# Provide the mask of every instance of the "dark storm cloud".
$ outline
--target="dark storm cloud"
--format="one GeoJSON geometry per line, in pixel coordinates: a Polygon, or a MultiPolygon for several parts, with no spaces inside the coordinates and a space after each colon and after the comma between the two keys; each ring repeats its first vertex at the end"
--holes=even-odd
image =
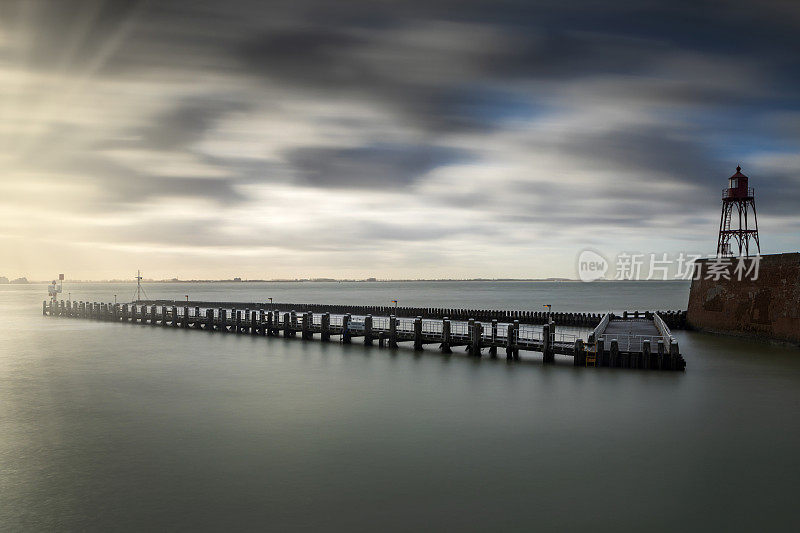
{"type": "Polygon", "coordinates": [[[223,96],[216,98],[206,96],[192,100],[179,102],[177,106],[154,118],[150,125],[140,132],[141,144],[144,148],[160,150],[174,150],[187,147],[198,140],[221,119],[230,113],[247,110],[251,105],[243,101],[234,101],[223,96]]]}
{"type": "Polygon", "coordinates": [[[287,160],[300,174],[304,182],[321,187],[364,188],[373,187],[377,189],[407,186],[434,168],[467,159],[469,154],[461,150],[425,145],[392,145],[380,144],[353,148],[338,148],[316,147],[296,149],[287,154],[287,160]]]}
{"type": "Polygon", "coordinates": [[[132,207],[144,202],[159,198],[207,199],[219,204],[228,204],[243,201],[244,197],[236,188],[237,180],[227,178],[166,175],[141,171],[116,162],[101,153],[89,154],[58,154],[43,161],[40,165],[41,170],[52,172],[58,171],[74,173],[77,177],[73,179],[76,185],[90,184],[95,186],[101,202],[93,207],[100,211],[111,211],[125,207],[132,207]]]}
{"type": "Polygon", "coordinates": [[[725,162],[713,154],[708,145],[704,145],[702,139],[683,131],[676,131],[672,128],[651,125],[646,127],[629,126],[623,129],[591,133],[576,133],[559,143],[554,143],[553,148],[572,160],[577,159],[585,161],[588,167],[597,170],[618,170],[624,172],[637,172],[649,178],[642,180],[646,186],[647,181],[657,185],[660,180],[684,181],[696,184],[704,184],[709,180],[718,183],[719,179],[717,173],[724,169],[725,162]]]}

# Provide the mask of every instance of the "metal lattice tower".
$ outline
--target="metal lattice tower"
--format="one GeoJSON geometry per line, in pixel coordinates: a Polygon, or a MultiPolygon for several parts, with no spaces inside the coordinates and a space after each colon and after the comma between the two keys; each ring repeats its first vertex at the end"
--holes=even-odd
{"type": "Polygon", "coordinates": [[[141,271],[137,269],[137,275],[135,279],[137,280],[137,287],[135,295],[135,301],[141,301],[141,296],[143,292],[147,299],[147,295],[141,284],[143,278],[141,275],[141,271]]]}
{"type": "Polygon", "coordinates": [[[729,178],[729,188],[723,189],[722,200],[722,208],[717,250],[717,257],[728,257],[734,255],[731,245],[732,239],[737,244],[739,256],[750,256],[750,240],[753,240],[758,254],[760,254],[760,248],[756,210],[754,196],[754,190],[748,186],[748,177],[741,173],[741,167],[737,166],[737,172],[729,178]],[[738,215],[738,227],[732,228],[732,219],[738,215]],[[749,225],[748,215],[751,211],[752,225],[752,230],[749,225]]]}

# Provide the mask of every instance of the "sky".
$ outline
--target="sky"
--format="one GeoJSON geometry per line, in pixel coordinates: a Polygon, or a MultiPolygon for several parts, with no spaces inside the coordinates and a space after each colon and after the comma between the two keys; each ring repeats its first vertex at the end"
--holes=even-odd
{"type": "Polygon", "coordinates": [[[755,189],[763,254],[799,250],[800,236],[800,3],[793,1],[473,1],[203,1],[3,0],[0,4],[0,276],[48,279],[63,271],[71,279],[132,278],[139,267],[150,278],[473,278],[575,277],[579,252],[590,249],[612,259],[617,253],[715,253],[722,190],[739,163],[755,189]]]}

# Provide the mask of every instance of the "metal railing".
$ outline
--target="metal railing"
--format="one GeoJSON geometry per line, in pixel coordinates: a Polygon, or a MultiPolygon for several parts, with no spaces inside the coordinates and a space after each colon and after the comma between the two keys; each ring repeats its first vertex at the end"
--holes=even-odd
{"type": "Polygon", "coordinates": [[[550,339],[552,343],[556,343],[556,342],[564,344],[574,344],[578,337],[574,334],[565,333],[556,331],[550,334],[550,339]]]}
{"type": "Polygon", "coordinates": [[[469,338],[469,327],[468,323],[464,322],[451,322],[451,337],[458,338],[469,338]]]}
{"type": "Polygon", "coordinates": [[[442,334],[443,330],[443,321],[423,320],[422,323],[422,330],[423,334],[442,334]]]}
{"type": "Polygon", "coordinates": [[[749,187],[745,188],[744,187],[740,188],[724,188],[722,194],[722,199],[731,198],[745,198],[754,196],[754,189],[749,187]]]}
{"type": "Polygon", "coordinates": [[[402,318],[397,318],[396,323],[397,331],[410,332],[414,332],[414,319],[402,318]]]}

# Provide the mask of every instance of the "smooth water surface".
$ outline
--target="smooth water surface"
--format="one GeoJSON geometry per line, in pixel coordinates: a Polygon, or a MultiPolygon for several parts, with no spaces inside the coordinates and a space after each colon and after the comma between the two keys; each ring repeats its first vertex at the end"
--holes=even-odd
{"type": "MultiPolygon", "coordinates": [[[[44,285],[0,287],[0,530],[251,530],[400,531],[423,530],[487,531],[552,530],[794,530],[800,525],[794,503],[800,444],[800,352],[799,348],[686,332],[676,332],[688,365],[685,373],[573,368],[566,357],[545,368],[534,358],[524,363],[424,352],[269,338],[227,335],[40,316],[44,285]]],[[[150,297],[231,300],[382,304],[397,298],[402,305],[539,309],[549,303],[557,311],[685,308],[688,288],[684,283],[435,283],[156,284],[145,287],[150,297]]],[[[73,299],[130,301],[133,285],[65,284],[73,299]]]]}

